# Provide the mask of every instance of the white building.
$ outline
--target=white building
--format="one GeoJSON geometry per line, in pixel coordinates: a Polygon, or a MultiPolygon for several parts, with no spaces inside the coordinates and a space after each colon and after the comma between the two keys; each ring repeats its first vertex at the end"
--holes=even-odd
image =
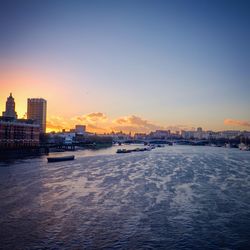
{"type": "Polygon", "coordinates": [[[57,133],[57,136],[63,139],[65,144],[72,144],[74,140],[75,136],[75,133],[67,132],[63,132],[65,133],[57,133]]]}
{"type": "Polygon", "coordinates": [[[151,132],[149,135],[150,138],[153,139],[167,139],[169,138],[171,133],[170,134],[170,130],[156,130],[155,132],[151,132]]]}
{"type": "Polygon", "coordinates": [[[220,136],[220,138],[232,139],[236,137],[241,135],[241,131],[233,130],[226,130],[228,131],[223,131],[219,132],[220,136]]]}

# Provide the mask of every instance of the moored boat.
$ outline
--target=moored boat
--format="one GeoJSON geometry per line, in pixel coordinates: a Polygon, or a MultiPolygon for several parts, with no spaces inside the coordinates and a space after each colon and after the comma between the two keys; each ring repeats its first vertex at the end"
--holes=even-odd
{"type": "Polygon", "coordinates": [[[243,143],[240,143],[238,146],[240,150],[245,151],[250,151],[250,147],[247,145],[243,143]]]}
{"type": "Polygon", "coordinates": [[[75,158],[75,156],[73,155],[69,155],[71,156],[56,157],[49,157],[47,158],[48,162],[54,162],[65,161],[74,160],[75,158]]]}
{"type": "Polygon", "coordinates": [[[150,151],[151,149],[151,147],[143,147],[145,148],[141,148],[129,149],[119,149],[115,152],[118,153],[128,153],[135,152],[150,151]]]}
{"type": "Polygon", "coordinates": [[[128,153],[133,152],[131,150],[123,149],[118,149],[116,153],[128,153]]]}

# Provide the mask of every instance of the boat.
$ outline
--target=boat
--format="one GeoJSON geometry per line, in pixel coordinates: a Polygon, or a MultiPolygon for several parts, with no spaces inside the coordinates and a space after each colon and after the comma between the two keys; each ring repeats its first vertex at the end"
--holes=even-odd
{"type": "Polygon", "coordinates": [[[75,156],[73,155],[69,155],[71,156],[56,157],[49,157],[47,158],[48,162],[54,162],[65,161],[74,160],[75,158],[75,156]]]}
{"type": "Polygon", "coordinates": [[[225,147],[228,148],[232,148],[232,145],[229,143],[225,143],[225,147]]]}
{"type": "Polygon", "coordinates": [[[151,149],[151,147],[145,147],[143,148],[128,149],[117,149],[116,153],[126,153],[137,152],[150,151],[151,149]]]}
{"type": "Polygon", "coordinates": [[[243,143],[240,143],[238,146],[240,150],[245,151],[250,151],[250,147],[247,145],[243,143]]]}
{"type": "Polygon", "coordinates": [[[123,149],[118,149],[116,153],[128,153],[133,152],[131,150],[123,149]]]}

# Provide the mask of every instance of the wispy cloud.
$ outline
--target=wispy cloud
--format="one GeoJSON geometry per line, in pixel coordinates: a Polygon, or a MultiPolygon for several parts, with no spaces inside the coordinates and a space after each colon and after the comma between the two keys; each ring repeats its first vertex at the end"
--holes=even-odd
{"type": "Polygon", "coordinates": [[[109,132],[109,129],[107,132],[107,129],[105,128],[99,127],[92,124],[88,124],[87,129],[89,131],[90,131],[98,133],[104,133],[109,132]]]}
{"type": "Polygon", "coordinates": [[[47,123],[47,131],[61,131],[63,129],[70,129],[72,124],[68,120],[63,117],[57,116],[50,116],[49,118],[48,116],[47,123]]]}
{"type": "Polygon", "coordinates": [[[250,127],[250,122],[243,120],[227,119],[225,119],[224,122],[225,125],[238,126],[246,127],[250,127]]]}
{"type": "Polygon", "coordinates": [[[96,113],[85,114],[87,115],[78,116],[74,118],[72,118],[81,122],[93,123],[102,121],[106,121],[107,120],[107,116],[104,113],[100,112],[94,112],[96,113]]]}
{"type": "Polygon", "coordinates": [[[132,115],[130,116],[122,117],[118,118],[113,121],[114,126],[112,126],[112,129],[118,131],[116,130],[121,130],[127,132],[148,132],[159,129],[164,129],[164,127],[153,123],[138,116],[132,115]]]}
{"type": "Polygon", "coordinates": [[[78,124],[87,125],[87,127],[88,131],[101,133],[102,132],[106,132],[106,123],[107,119],[106,115],[100,112],[95,112],[97,113],[92,113],[79,116],[70,118],[61,117],[59,116],[52,116],[48,117],[47,122],[47,131],[60,131],[64,129],[68,130],[73,128],[78,124]]]}
{"type": "Polygon", "coordinates": [[[176,131],[186,130],[187,131],[194,131],[195,129],[193,126],[189,125],[173,125],[171,126],[167,126],[166,128],[167,130],[176,131]]]}

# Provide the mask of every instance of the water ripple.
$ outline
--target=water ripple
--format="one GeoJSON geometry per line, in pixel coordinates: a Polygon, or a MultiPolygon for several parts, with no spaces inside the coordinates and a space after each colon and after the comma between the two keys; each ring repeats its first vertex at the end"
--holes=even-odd
{"type": "Polygon", "coordinates": [[[118,155],[112,153],[96,156],[84,156],[78,151],[76,161],[47,164],[45,157],[28,159],[9,164],[3,163],[0,168],[0,231],[0,249],[181,249],[245,249],[249,246],[250,210],[250,156],[249,152],[205,147],[176,146],[162,148],[147,152],[118,155]]]}

